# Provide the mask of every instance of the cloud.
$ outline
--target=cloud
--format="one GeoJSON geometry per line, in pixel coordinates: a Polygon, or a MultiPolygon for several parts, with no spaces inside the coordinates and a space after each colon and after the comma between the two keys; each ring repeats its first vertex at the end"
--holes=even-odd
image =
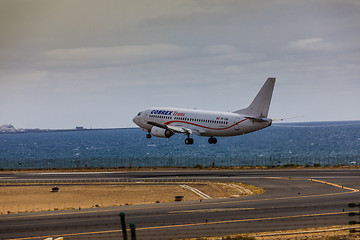
{"type": "Polygon", "coordinates": [[[133,126],[132,120],[133,110],[151,105],[162,105],[165,101],[168,106],[191,107],[196,103],[199,109],[221,110],[225,105],[228,110],[234,110],[254,97],[262,80],[269,76],[278,77],[272,112],[280,116],[292,116],[291,111],[310,116],[308,120],[359,118],[359,113],[353,114],[360,95],[355,93],[359,88],[359,19],[360,1],[318,0],[310,4],[286,0],[266,1],[217,1],[213,0],[203,1],[188,0],[180,1],[157,0],[151,1],[111,0],[103,2],[94,0],[56,1],[37,0],[29,3],[19,0],[0,1],[0,31],[2,35],[0,42],[0,108],[9,110],[1,116],[0,121],[11,122],[21,127],[26,125],[30,115],[39,122],[38,127],[63,126],[73,126],[60,116],[58,120],[49,120],[48,116],[57,116],[59,109],[74,113],[74,121],[82,119],[85,125],[102,126],[108,119],[113,119],[113,123],[107,126],[133,126]],[[336,95],[337,105],[347,106],[341,116],[333,116],[333,111],[328,111],[329,102],[335,101],[336,95]],[[104,117],[105,106],[115,106],[120,109],[121,117],[104,117]],[[319,102],[318,94],[324,85],[329,87],[320,103],[322,107],[310,108],[308,103],[319,102]],[[84,109],[97,115],[83,120],[84,109]],[[218,101],[209,101],[209,95],[218,101]],[[228,101],[233,95],[237,101],[228,101]],[[77,102],[81,102],[82,108],[78,107],[77,102]],[[339,94],[339,86],[344,88],[339,94]]]}
{"type": "Polygon", "coordinates": [[[188,48],[170,44],[153,44],[151,45],[132,45],[111,47],[95,48],[83,48],[61,49],[54,49],[46,52],[47,62],[49,66],[68,67],[81,67],[85,68],[90,67],[92,68],[97,67],[97,68],[132,64],[138,64],[145,63],[149,61],[156,61],[173,60],[182,57],[190,53],[188,48]]]}
{"type": "Polygon", "coordinates": [[[306,38],[308,39],[303,39],[295,41],[290,42],[288,43],[288,47],[295,50],[304,51],[322,51],[333,50],[334,48],[334,46],[329,43],[328,43],[321,38],[306,38]]]}
{"type": "Polygon", "coordinates": [[[178,69],[182,66],[186,66],[190,67],[194,65],[201,66],[211,66],[215,65],[220,68],[224,68],[229,65],[236,64],[246,63],[255,61],[264,57],[264,54],[243,52],[231,45],[209,45],[194,47],[196,46],[184,46],[172,44],[163,44],[157,43],[149,45],[128,45],[112,47],[90,48],[52,49],[45,53],[45,61],[49,71],[55,68],[60,71],[88,69],[111,68],[119,68],[124,67],[132,69],[138,65],[150,67],[160,64],[163,68],[178,69]]]}
{"type": "Polygon", "coordinates": [[[215,55],[228,54],[233,53],[237,51],[235,47],[228,45],[211,45],[213,46],[208,46],[205,51],[211,55],[215,55]]]}

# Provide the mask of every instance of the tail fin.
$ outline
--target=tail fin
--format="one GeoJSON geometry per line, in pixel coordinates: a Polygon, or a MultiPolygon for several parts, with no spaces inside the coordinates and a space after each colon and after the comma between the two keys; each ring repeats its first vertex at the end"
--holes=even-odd
{"type": "Polygon", "coordinates": [[[252,102],[248,107],[234,112],[234,113],[247,115],[256,117],[261,118],[267,118],[270,104],[276,78],[268,78],[252,102]]]}

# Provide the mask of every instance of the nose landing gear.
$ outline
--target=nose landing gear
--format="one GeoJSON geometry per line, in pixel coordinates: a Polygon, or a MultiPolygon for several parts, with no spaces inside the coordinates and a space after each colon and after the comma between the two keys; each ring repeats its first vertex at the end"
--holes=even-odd
{"type": "Polygon", "coordinates": [[[148,135],[147,133],[146,138],[150,139],[152,136],[150,133],[150,131],[148,131],[148,135]]]}
{"type": "Polygon", "coordinates": [[[217,139],[213,137],[210,137],[208,140],[209,144],[216,144],[217,143],[217,139]]]}

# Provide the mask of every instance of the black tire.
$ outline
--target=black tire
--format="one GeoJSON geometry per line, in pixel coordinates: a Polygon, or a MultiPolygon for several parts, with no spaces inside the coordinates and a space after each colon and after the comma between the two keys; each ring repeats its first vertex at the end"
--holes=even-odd
{"type": "Polygon", "coordinates": [[[216,144],[217,143],[217,139],[213,137],[212,137],[208,139],[209,144],[216,144]]]}

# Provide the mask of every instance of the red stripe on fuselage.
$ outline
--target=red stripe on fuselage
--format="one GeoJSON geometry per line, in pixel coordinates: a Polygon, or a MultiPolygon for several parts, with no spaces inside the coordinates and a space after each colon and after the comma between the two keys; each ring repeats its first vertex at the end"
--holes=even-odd
{"type": "Polygon", "coordinates": [[[168,125],[172,123],[178,122],[180,123],[184,123],[200,127],[213,130],[225,130],[230,128],[242,122],[247,120],[248,119],[244,119],[228,127],[222,128],[212,128],[204,126],[189,122],[185,121],[171,121],[164,123],[164,124],[168,125]]]}

